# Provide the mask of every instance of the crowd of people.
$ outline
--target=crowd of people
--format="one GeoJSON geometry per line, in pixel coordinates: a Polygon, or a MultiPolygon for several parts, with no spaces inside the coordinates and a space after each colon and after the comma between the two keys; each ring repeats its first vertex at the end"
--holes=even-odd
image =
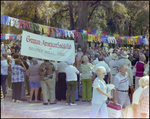
{"type": "Polygon", "coordinates": [[[79,93],[82,94],[82,100],[83,102],[87,101],[92,103],[92,109],[89,117],[96,117],[99,111],[101,117],[108,117],[107,104],[112,97],[113,99],[113,103],[117,105],[117,103],[121,105],[125,109],[129,105],[133,105],[134,113],[134,117],[147,117],[149,114],[149,92],[149,72],[149,50],[144,49],[135,49],[127,47],[107,48],[109,47],[87,47],[86,53],[83,53],[81,48],[75,47],[75,63],[70,58],[65,61],[54,61],[46,59],[42,59],[31,57],[24,56],[20,54],[20,48],[19,44],[14,43],[12,47],[8,46],[1,42],[1,88],[5,99],[7,89],[12,89],[12,102],[20,103],[23,101],[28,101],[25,97],[26,95],[30,95],[29,103],[43,103],[43,105],[53,104],[57,104],[57,101],[66,101],[65,105],[70,105],[72,106],[77,105],[76,101],[79,101],[79,93]],[[107,88],[107,84],[112,84],[116,87],[111,91],[111,95],[108,94],[107,88]],[[133,94],[133,98],[129,96],[129,86],[136,90],[133,94]],[[83,90],[80,93],[80,87],[83,90]]]}

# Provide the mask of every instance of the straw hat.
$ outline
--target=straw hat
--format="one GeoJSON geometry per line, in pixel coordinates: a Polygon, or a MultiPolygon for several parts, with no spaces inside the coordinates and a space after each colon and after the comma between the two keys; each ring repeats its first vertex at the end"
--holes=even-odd
{"type": "Polygon", "coordinates": [[[121,57],[126,58],[130,57],[129,56],[127,52],[125,50],[121,55],[121,57]]]}
{"type": "Polygon", "coordinates": [[[118,55],[115,53],[111,53],[110,55],[112,58],[113,59],[118,60],[118,55]]]}

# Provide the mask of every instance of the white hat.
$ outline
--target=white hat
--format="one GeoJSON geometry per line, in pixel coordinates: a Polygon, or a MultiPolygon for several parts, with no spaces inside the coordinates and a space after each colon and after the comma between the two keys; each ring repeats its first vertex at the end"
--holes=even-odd
{"type": "Polygon", "coordinates": [[[73,62],[70,58],[68,61],[67,59],[67,64],[69,65],[73,64],[73,62]]]}
{"type": "Polygon", "coordinates": [[[112,53],[113,51],[113,49],[109,49],[110,50],[108,52],[112,53]]]}
{"type": "Polygon", "coordinates": [[[127,52],[125,50],[121,55],[121,57],[126,58],[130,57],[129,56],[127,52]]]}
{"type": "Polygon", "coordinates": [[[113,59],[118,60],[118,55],[115,53],[110,53],[110,55],[112,58],[113,59]]]}
{"type": "Polygon", "coordinates": [[[78,48],[78,50],[81,50],[81,48],[78,48]]]}

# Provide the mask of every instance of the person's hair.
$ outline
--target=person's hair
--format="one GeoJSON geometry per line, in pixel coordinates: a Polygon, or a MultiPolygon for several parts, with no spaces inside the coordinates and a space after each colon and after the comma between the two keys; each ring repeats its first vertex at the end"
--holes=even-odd
{"type": "Polygon", "coordinates": [[[2,56],[6,59],[7,59],[7,55],[6,54],[2,54],[2,56]]]}
{"type": "Polygon", "coordinates": [[[97,66],[96,72],[95,72],[97,76],[101,75],[101,74],[106,72],[106,70],[103,66],[99,66],[98,68],[97,66]]]}
{"type": "Polygon", "coordinates": [[[140,55],[139,60],[144,62],[146,59],[145,55],[140,55]]]}
{"type": "Polygon", "coordinates": [[[21,60],[18,58],[16,58],[15,60],[14,58],[15,64],[20,65],[21,64],[21,60]]]}
{"type": "Polygon", "coordinates": [[[104,59],[103,60],[103,55],[100,55],[98,58],[99,61],[103,61],[104,59]]]}
{"type": "Polygon", "coordinates": [[[119,71],[121,71],[123,67],[124,68],[127,70],[127,66],[125,65],[121,65],[119,69],[119,71]]]}
{"type": "Polygon", "coordinates": [[[14,59],[20,58],[19,57],[18,53],[14,53],[14,59]]]}
{"type": "Polygon", "coordinates": [[[32,57],[28,57],[28,60],[32,60],[33,58],[32,57]]]}
{"type": "Polygon", "coordinates": [[[144,76],[139,79],[139,84],[140,86],[144,86],[149,85],[149,76],[144,76]]]}
{"type": "Polygon", "coordinates": [[[85,54],[82,58],[83,62],[87,62],[89,60],[87,56],[85,54]]]}
{"type": "Polygon", "coordinates": [[[26,60],[29,58],[26,56],[24,56],[23,59],[26,60]]]}

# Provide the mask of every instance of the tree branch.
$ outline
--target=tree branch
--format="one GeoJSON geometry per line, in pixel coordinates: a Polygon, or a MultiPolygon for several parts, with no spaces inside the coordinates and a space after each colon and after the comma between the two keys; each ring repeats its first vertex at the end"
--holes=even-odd
{"type": "Polygon", "coordinates": [[[56,15],[69,10],[69,8],[68,8],[64,10],[61,10],[57,12],[52,16],[55,17],[56,15]]]}
{"type": "Polygon", "coordinates": [[[89,23],[89,19],[90,20],[93,13],[95,9],[98,5],[95,5],[89,16],[88,21],[89,23]]]}

